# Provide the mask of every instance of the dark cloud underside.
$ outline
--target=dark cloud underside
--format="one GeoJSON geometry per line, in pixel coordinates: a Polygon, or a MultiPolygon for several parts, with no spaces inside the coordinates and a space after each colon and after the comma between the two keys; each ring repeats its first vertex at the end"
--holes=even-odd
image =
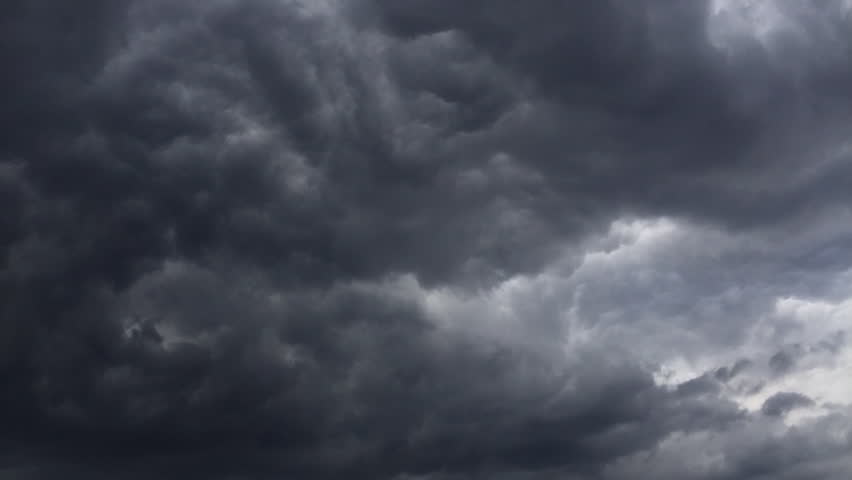
{"type": "Polygon", "coordinates": [[[0,479],[112,478],[617,479],[846,479],[851,474],[852,418],[835,374],[851,371],[846,343],[850,241],[847,178],[852,175],[848,126],[852,109],[852,24],[848,2],[634,1],[265,0],[189,2],[6,0],[0,27],[0,358],[0,479]]]}

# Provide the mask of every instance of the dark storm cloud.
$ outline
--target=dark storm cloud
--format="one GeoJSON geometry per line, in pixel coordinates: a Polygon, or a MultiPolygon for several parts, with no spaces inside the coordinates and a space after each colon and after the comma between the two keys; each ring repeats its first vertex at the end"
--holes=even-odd
{"type": "Polygon", "coordinates": [[[290,473],[321,478],[352,474],[374,479],[397,473],[496,471],[503,469],[539,469],[570,464],[572,470],[595,471],[601,462],[645,448],[669,432],[717,429],[745,418],[736,406],[715,396],[683,397],[655,386],[647,372],[601,353],[590,352],[584,358],[595,366],[556,367],[534,353],[474,343],[449,336],[423,322],[416,306],[375,291],[348,288],[291,294],[289,301],[270,300],[264,291],[254,291],[193,268],[172,266],[167,272],[146,277],[131,293],[129,304],[137,315],[122,332],[116,324],[109,330],[105,312],[89,311],[42,336],[34,392],[39,419],[24,436],[15,437],[24,455],[34,447],[43,461],[106,473],[150,469],[149,474],[167,478],[203,472],[206,476],[245,472],[260,476],[290,473]],[[159,334],[149,317],[159,315],[159,334]],[[109,457],[105,462],[86,460],[93,457],[109,457]]]}
{"type": "Polygon", "coordinates": [[[850,67],[848,38],[849,22],[840,2],[778,2],[801,30],[782,34],[778,44],[765,45],[748,38],[734,39],[729,51],[713,46],[709,32],[710,2],[566,2],[544,1],[523,5],[516,2],[386,1],[373,1],[389,31],[406,38],[450,30],[464,36],[499,62],[532,82],[543,104],[508,129],[483,134],[486,148],[501,148],[549,173],[547,183],[578,213],[585,208],[624,208],[706,216],[739,226],[781,220],[822,206],[843,193],[829,172],[846,172],[848,151],[830,151],[844,143],[842,124],[848,120],[850,67]],[[808,158],[837,157],[802,181],[796,178],[811,169],[808,158]]]}
{"type": "MultiPolygon", "coordinates": [[[[664,387],[640,353],[670,349],[656,337],[661,319],[690,318],[675,326],[674,342],[700,353],[740,343],[755,327],[748,318],[765,314],[781,295],[826,291],[848,253],[848,240],[810,225],[848,198],[843,181],[849,153],[840,143],[850,101],[849,24],[838,2],[780,2],[799,30],[765,44],[734,36],[726,46],[714,45],[707,2],[408,1],[306,2],[269,0],[186,2],[12,0],[0,20],[0,203],[0,424],[0,478],[572,478],[840,478],[848,469],[848,414],[834,411],[838,431],[809,427],[773,436],[777,418],[803,400],[778,393],[763,404],[766,416],[746,411],[728,396],[755,367],[746,360],[664,387]],[[687,216],[700,225],[753,228],[755,237],[705,256],[692,251],[702,242],[686,233],[667,246],[597,271],[586,253],[616,251],[624,245],[606,229],[626,214],[687,216]],[[502,322],[502,309],[436,310],[507,278],[540,279],[543,294],[505,301],[526,314],[520,330],[502,322]],[[576,333],[561,327],[561,299],[583,290],[574,308],[602,340],[568,348],[576,333]],[[547,292],[545,265],[566,254],[578,271],[567,291],[547,292]],[[722,467],[706,471],[684,462],[699,440],[718,453],[722,467]],[[831,240],[832,249],[817,259],[808,250],[831,240]],[[729,284],[751,284],[729,296],[729,284]],[[798,245],[799,230],[816,232],[798,245]]],[[[811,347],[778,349],[768,362],[767,380],[797,371],[797,363],[841,355],[842,335],[811,347]]]]}

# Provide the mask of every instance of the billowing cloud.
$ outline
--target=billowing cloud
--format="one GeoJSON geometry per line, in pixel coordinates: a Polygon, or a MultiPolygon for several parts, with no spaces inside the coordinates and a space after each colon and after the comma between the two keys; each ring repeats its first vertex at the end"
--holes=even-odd
{"type": "Polygon", "coordinates": [[[850,477],[852,352],[846,336],[852,321],[852,215],[847,185],[852,149],[846,127],[852,114],[852,5],[843,1],[672,1],[218,0],[208,2],[11,0],[0,23],[0,203],[0,448],[0,478],[423,479],[844,479],[850,477]]]}

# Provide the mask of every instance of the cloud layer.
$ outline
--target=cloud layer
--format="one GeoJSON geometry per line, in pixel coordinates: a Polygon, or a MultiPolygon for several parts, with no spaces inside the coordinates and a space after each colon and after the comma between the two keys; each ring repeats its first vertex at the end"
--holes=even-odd
{"type": "Polygon", "coordinates": [[[852,5],[843,1],[679,1],[219,0],[209,1],[9,0],[0,25],[0,203],[0,479],[264,479],[268,478],[461,479],[848,479],[852,473],[852,353],[846,336],[852,321],[852,213],[846,179],[852,172],[848,125],[852,109],[852,5]]]}

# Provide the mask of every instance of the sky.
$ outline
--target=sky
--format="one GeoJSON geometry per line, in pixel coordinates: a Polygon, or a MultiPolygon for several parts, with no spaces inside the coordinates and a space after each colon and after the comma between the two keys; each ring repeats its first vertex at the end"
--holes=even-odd
{"type": "Polygon", "coordinates": [[[852,1],[838,0],[3,0],[0,30],[0,480],[264,480],[268,479],[469,480],[847,480],[852,477],[852,251],[852,1]]]}

